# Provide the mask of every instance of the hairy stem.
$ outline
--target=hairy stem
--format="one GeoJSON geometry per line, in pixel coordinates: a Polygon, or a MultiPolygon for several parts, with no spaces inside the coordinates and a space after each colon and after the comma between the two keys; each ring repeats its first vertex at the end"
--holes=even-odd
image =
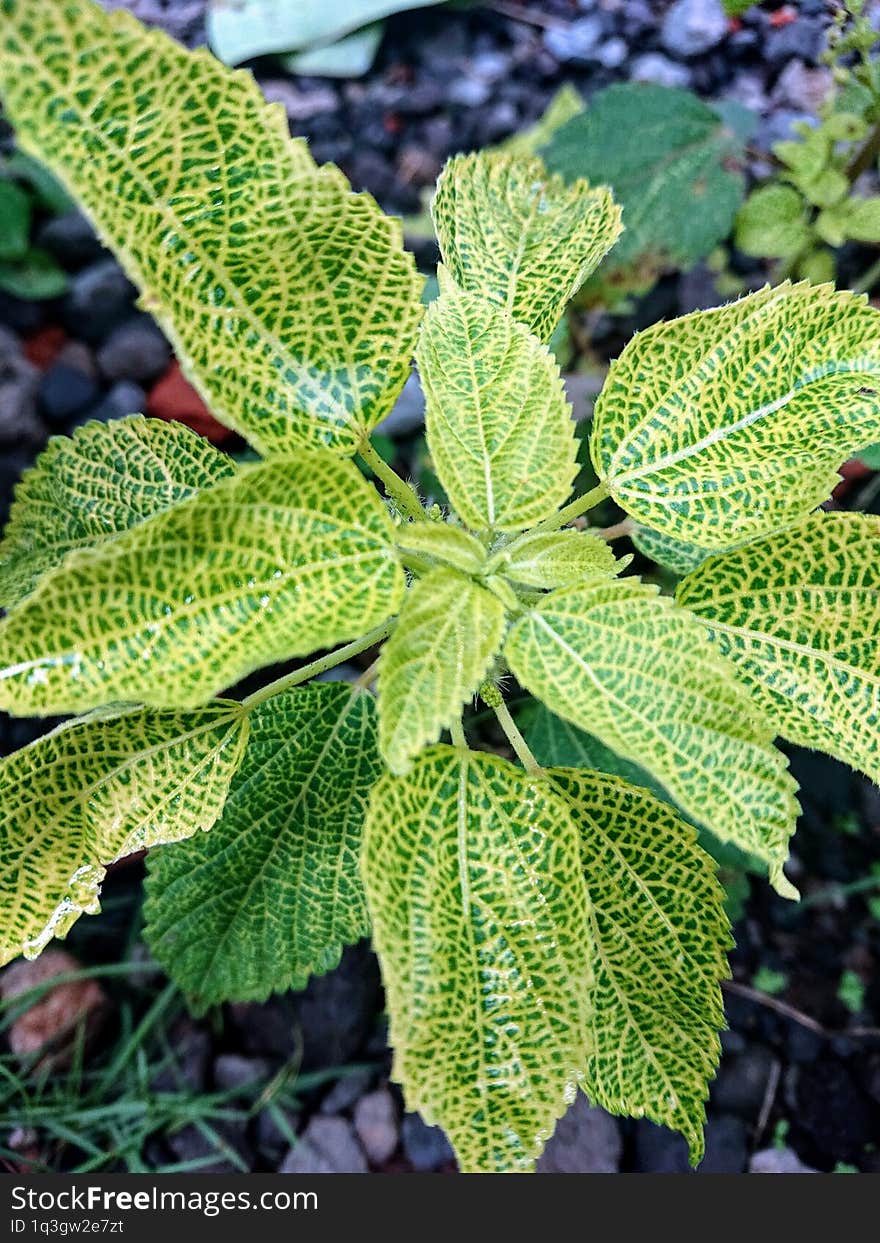
{"type": "Polygon", "coordinates": [[[453,745],[457,748],[467,750],[468,746],[464,732],[463,725],[460,719],[453,722],[450,727],[450,731],[453,745]]]}
{"type": "Polygon", "coordinates": [[[853,283],[852,288],[853,292],[858,293],[869,293],[873,290],[874,286],[880,282],[880,257],[869,266],[869,267],[856,282],[853,283]]]}
{"type": "Polygon", "coordinates": [[[388,635],[394,623],[393,618],[360,638],[272,682],[242,700],[242,707],[249,711],[266,700],[280,693],[296,686],[334,667],[372,647],[388,635]]]}
{"type": "Polygon", "coordinates": [[[560,510],[532,528],[532,532],[558,529],[566,525],[579,516],[596,506],[610,494],[606,483],[600,483],[590,491],[571,502],[560,510]]]}
{"type": "Polygon", "coordinates": [[[860,148],[855,153],[846,168],[846,176],[852,186],[863,172],[872,167],[880,153],[880,123],[877,123],[860,148]]]}
{"type": "Polygon", "coordinates": [[[504,700],[493,706],[496,717],[517,757],[530,774],[540,775],[543,771],[525,741],[510,713],[504,700]]]}
{"type": "Polygon", "coordinates": [[[420,501],[414,489],[399,476],[382,458],[366,436],[358,446],[358,453],[383,484],[389,497],[393,499],[402,512],[415,519],[423,519],[425,515],[420,501]]]}

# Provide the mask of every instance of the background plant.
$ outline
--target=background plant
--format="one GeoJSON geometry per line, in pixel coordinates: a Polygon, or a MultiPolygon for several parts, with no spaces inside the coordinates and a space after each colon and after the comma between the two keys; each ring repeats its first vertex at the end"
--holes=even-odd
{"type": "MultiPolygon", "coordinates": [[[[836,251],[847,242],[880,244],[880,196],[859,190],[860,177],[876,167],[880,153],[880,67],[872,52],[879,38],[866,13],[864,0],[851,0],[837,12],[823,60],[832,67],[834,87],[820,108],[817,126],[799,122],[796,138],[774,144],[773,152],[779,162],[779,170],[769,181],[753,190],[738,214],[735,233],[736,246],[750,256],[775,258],[773,279],[794,275],[817,282],[834,279],[836,251]]],[[[878,275],[874,266],[860,280],[859,287],[870,291],[878,275]]]]}
{"type": "Polygon", "coordinates": [[[2,0],[6,100],[23,142],[58,169],[114,244],[216,412],[250,438],[265,460],[239,469],[192,435],[137,419],[56,441],[22,486],[4,546],[4,596],[12,607],[0,633],[0,703],[20,713],[86,712],[5,763],[6,956],[35,951],[96,903],[105,863],[134,849],[191,836],[189,843],[156,855],[149,905],[152,944],[199,1006],[221,996],[257,996],[329,966],[369,917],[383,964],[400,1075],[410,1102],[450,1131],[465,1169],[527,1168],[579,1082],[603,1105],[678,1125],[699,1157],[703,1097],[717,1057],[727,927],[714,868],[676,808],[647,791],[589,768],[539,770],[497,687],[506,666],[552,710],[649,772],[683,811],[762,859],[779,891],[793,894],[782,870],[797,808],[773,728],[875,769],[875,588],[863,571],[877,536],[871,519],[810,512],[828,495],[842,457],[877,434],[877,313],[850,295],[789,285],[642,333],[614,365],[599,404],[590,448],[600,485],[566,505],[577,467],[571,419],[546,342],[570,297],[617,237],[618,213],[607,191],[548,177],[538,162],[509,155],[454,160],[442,178],[435,214],[446,270],[418,341],[430,447],[455,515],[426,514],[416,495],[380,461],[368,437],[404,382],[421,312],[418,278],[399,246],[399,229],[330,169],[318,169],[248,79],[82,3],[65,4],[66,43],[13,0],[2,0]],[[697,549],[676,605],[630,576],[596,533],[560,529],[609,494],[656,537],[697,549]],[[498,717],[522,766],[466,747],[460,710],[477,689],[498,717]],[[378,713],[365,688],[299,684],[389,636],[379,660],[378,713]],[[344,647],[238,701],[209,698],[256,667],[343,642],[344,647]],[[358,452],[388,488],[391,514],[349,459],[358,452]],[[215,918],[226,942],[197,939],[215,918]],[[188,902],[203,922],[181,926],[188,902]]]}

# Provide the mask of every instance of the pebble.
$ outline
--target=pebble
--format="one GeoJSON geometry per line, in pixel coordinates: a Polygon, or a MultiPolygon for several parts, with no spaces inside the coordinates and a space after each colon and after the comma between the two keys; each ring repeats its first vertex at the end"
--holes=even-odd
{"type": "Polygon", "coordinates": [[[127,314],[134,303],[136,292],[135,286],[129,281],[119,264],[113,258],[106,258],[90,265],[72,277],[64,302],[63,314],[66,326],[71,333],[91,343],[101,342],[127,314]]]}
{"type": "Polygon", "coordinates": [[[171,349],[161,330],[148,315],[138,314],[127,319],[112,331],[97,352],[97,361],[101,371],[106,378],[112,381],[127,379],[146,386],[159,378],[171,364],[171,349]]]}
{"type": "Polygon", "coordinates": [[[793,57],[808,61],[816,61],[823,47],[826,22],[821,19],[815,19],[799,16],[795,21],[769,31],[763,43],[763,58],[770,66],[780,67],[793,57]]]}
{"type": "Polygon", "coordinates": [[[738,1118],[725,1114],[708,1119],[705,1129],[705,1155],[697,1170],[700,1174],[741,1174],[745,1172],[748,1163],[749,1139],[749,1131],[745,1123],[738,1118]]]}
{"type": "Polygon", "coordinates": [[[370,1035],[381,1007],[381,988],[378,962],[366,941],[345,948],[339,965],[335,970],[311,978],[306,989],[293,998],[303,1040],[302,1067],[305,1071],[341,1066],[356,1059],[370,1035]]]}
{"type": "Polygon", "coordinates": [[[832,86],[831,70],[824,66],[811,68],[800,59],[791,59],[781,73],[773,91],[772,98],[774,102],[805,112],[818,113],[820,107],[832,86]]]}
{"type": "Polygon", "coordinates": [[[79,211],[72,211],[48,220],[39,227],[35,239],[38,246],[47,250],[68,270],[77,270],[100,260],[106,254],[88,219],[79,211]]]}
{"type": "Polygon", "coordinates": [[[62,428],[84,410],[94,406],[100,397],[100,389],[93,377],[59,359],[42,375],[37,392],[37,401],[41,413],[52,428],[62,428]]]}
{"type": "Polygon", "coordinates": [[[268,1061],[262,1058],[250,1058],[235,1054],[222,1054],[215,1059],[213,1067],[214,1086],[221,1091],[230,1091],[253,1087],[269,1077],[271,1067],[268,1061]]]}
{"type": "Polygon", "coordinates": [[[362,1097],[355,1106],[353,1117],[354,1127],[369,1161],[375,1166],[381,1165],[391,1157],[397,1147],[399,1139],[397,1112],[394,1100],[387,1088],[381,1088],[362,1097]]]}
{"type": "Polygon", "coordinates": [[[668,10],[664,18],[661,31],[661,42],[665,50],[674,56],[682,58],[694,57],[706,52],[721,42],[727,32],[728,24],[722,3],[718,0],[677,0],[668,10]]]}
{"type": "Polygon", "coordinates": [[[614,1173],[618,1171],[622,1152],[622,1142],[617,1120],[603,1110],[592,1106],[584,1094],[580,1093],[558,1124],[537,1164],[537,1172],[559,1174],[600,1173],[614,1173]]]}
{"type": "Polygon", "coordinates": [[[147,406],[147,395],[141,387],[129,381],[120,381],[113,385],[97,405],[81,413],[73,422],[77,424],[91,420],[104,422],[134,414],[143,414],[147,406]]]}
{"type": "Polygon", "coordinates": [[[0,445],[38,443],[43,437],[43,429],[36,412],[36,396],[40,380],[40,372],[22,353],[21,344],[15,333],[0,325],[0,445]]]}
{"type": "Polygon", "coordinates": [[[297,1145],[290,1150],[279,1168],[278,1172],[305,1175],[332,1173],[364,1174],[368,1172],[366,1157],[349,1122],[339,1117],[326,1117],[318,1115],[311,1119],[297,1145]]]}
{"type": "Polygon", "coordinates": [[[182,422],[217,445],[227,442],[234,433],[216,420],[196,390],[183,375],[179,363],[175,360],[152,388],[146,401],[146,413],[151,417],[182,422]]]}
{"type": "Polygon", "coordinates": [[[618,69],[626,60],[630,51],[626,42],[622,37],[612,37],[600,47],[596,58],[603,67],[609,70],[618,69]]]}
{"type": "Polygon", "coordinates": [[[297,122],[307,121],[322,113],[333,112],[339,107],[339,101],[336,93],[332,88],[322,87],[308,91],[300,89],[287,79],[271,79],[261,82],[261,88],[268,101],[281,103],[290,121],[297,122]]]}
{"type": "MultiPolygon", "coordinates": [[[[8,1045],[12,1053],[23,1059],[37,1053],[51,1042],[53,1064],[69,1061],[74,1032],[82,1024],[88,1037],[94,1035],[106,1012],[107,998],[99,983],[92,979],[78,979],[59,984],[38,997],[13,1022],[7,1034],[8,1045]]],[[[48,949],[36,960],[17,959],[0,975],[0,995],[7,1007],[19,996],[62,975],[78,970],[81,964],[70,954],[60,949],[48,949]]]]}
{"type": "Polygon", "coordinates": [[[632,80],[638,82],[649,82],[668,87],[684,88],[690,84],[690,74],[686,67],[676,63],[660,53],[648,52],[638,57],[632,62],[630,76],[632,80]]]}
{"type": "Polygon", "coordinates": [[[645,1119],[639,1119],[635,1124],[634,1130],[635,1142],[634,1147],[635,1169],[641,1173],[668,1174],[691,1173],[687,1143],[680,1134],[654,1124],[645,1119]]]}
{"type": "Polygon", "coordinates": [[[748,1121],[754,1121],[759,1114],[773,1069],[775,1058],[765,1046],[755,1044],[739,1055],[723,1059],[716,1079],[711,1088],[711,1101],[714,1109],[719,1112],[734,1114],[748,1121]]]}
{"type": "Polygon", "coordinates": [[[392,436],[404,436],[419,429],[424,425],[425,413],[425,399],[417,372],[411,372],[392,410],[376,428],[377,433],[392,436]]]}
{"type": "Polygon", "coordinates": [[[596,59],[596,52],[604,34],[604,22],[600,16],[589,16],[572,21],[566,25],[558,28],[554,27],[546,30],[543,37],[544,46],[559,63],[587,63],[596,59]]]}
{"type": "Polygon", "coordinates": [[[415,1171],[421,1173],[435,1171],[455,1160],[454,1152],[444,1132],[439,1127],[427,1125],[417,1113],[406,1113],[403,1118],[401,1132],[403,1151],[415,1171]]]}
{"type": "Polygon", "coordinates": [[[803,1163],[794,1151],[789,1148],[777,1148],[773,1147],[758,1151],[752,1157],[749,1163],[749,1174],[812,1174],[820,1171],[803,1163]]]}
{"type": "Polygon", "coordinates": [[[357,1100],[369,1090],[374,1076],[372,1070],[362,1069],[341,1076],[333,1085],[321,1102],[320,1112],[327,1115],[341,1114],[349,1110],[356,1104],[357,1100]]]}

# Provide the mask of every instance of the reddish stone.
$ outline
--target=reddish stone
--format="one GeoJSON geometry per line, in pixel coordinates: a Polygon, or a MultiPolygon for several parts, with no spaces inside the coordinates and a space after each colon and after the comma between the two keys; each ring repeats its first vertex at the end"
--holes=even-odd
{"type": "Polygon", "coordinates": [[[23,351],[26,358],[33,364],[42,370],[46,370],[55,362],[67,339],[64,329],[59,326],[48,326],[26,339],[23,344],[23,351]]]}
{"type": "Polygon", "coordinates": [[[743,28],[743,23],[739,17],[733,16],[728,19],[728,34],[734,34],[739,33],[743,28]]]}
{"type": "Polygon", "coordinates": [[[231,438],[233,432],[215,419],[195,389],[186,379],[181,371],[179,363],[175,360],[149,393],[147,404],[147,414],[154,417],[183,423],[213,443],[219,445],[231,438]]]}
{"type": "Polygon", "coordinates": [[[789,6],[785,6],[771,14],[769,18],[769,23],[772,28],[781,28],[795,21],[797,17],[797,12],[789,6]]]}

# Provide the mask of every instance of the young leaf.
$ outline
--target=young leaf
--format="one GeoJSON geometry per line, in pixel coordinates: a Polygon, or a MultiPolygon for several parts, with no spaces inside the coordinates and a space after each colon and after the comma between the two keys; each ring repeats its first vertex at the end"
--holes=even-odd
{"type": "Polygon", "coordinates": [[[373,792],[367,822],[363,866],[374,939],[382,966],[395,1053],[394,1075],[403,1085],[408,1106],[447,1131],[464,1171],[505,1172],[531,1168],[553,1126],[572,1099],[588,1058],[592,951],[588,931],[588,899],[580,864],[578,834],[565,804],[546,780],[537,779],[493,756],[438,746],[421,754],[406,778],[383,777],[373,792]]]}
{"type": "Polygon", "coordinates": [[[2,0],[0,7],[0,93],[21,145],[55,171],[91,217],[144,295],[144,304],[164,327],[191,378],[219,419],[237,429],[261,452],[288,452],[294,447],[326,444],[351,453],[361,435],[387,414],[406,378],[419,319],[421,279],[403,247],[400,223],[384,217],[370,196],[352,194],[338,169],[317,169],[303,142],[289,140],[284,109],[267,106],[250,74],[230,71],[203,49],[191,54],[157,30],[148,31],[123,11],[106,12],[89,0],[65,0],[62,23],[54,6],[22,0],[2,0]]]}
{"type": "Polygon", "coordinates": [[[0,965],[22,953],[35,958],[53,936],[63,937],[81,913],[96,913],[101,884],[108,864],[136,850],[181,839],[211,827],[221,812],[247,736],[247,720],[237,703],[217,702],[190,713],[145,710],[101,712],[70,722],[0,762],[0,787],[4,793],[0,818],[0,901],[4,914],[0,936],[0,965]]]}
{"type": "Polygon", "coordinates": [[[146,905],[147,939],[155,956],[200,1009],[224,1000],[264,999],[271,991],[304,987],[309,974],[326,972],[338,963],[343,946],[368,934],[366,904],[359,872],[359,856],[367,798],[383,767],[377,750],[375,704],[369,695],[342,683],[318,683],[288,691],[254,708],[248,744],[221,817],[211,832],[174,849],[150,854],[146,905]]]}
{"type": "Polygon", "coordinates": [[[576,585],[591,577],[613,575],[622,570],[627,562],[618,562],[607,541],[590,533],[569,529],[563,531],[526,533],[497,552],[488,562],[487,573],[500,573],[517,583],[542,589],[576,585]]]}
{"type": "Polygon", "coordinates": [[[693,617],[634,578],[553,592],[511,627],[503,654],[518,680],[553,711],[596,736],[623,757],[643,766],[658,780],[684,811],[721,838],[755,854],[768,864],[773,885],[789,897],[795,893],[781,871],[796,818],[795,784],[786,772],[784,756],[771,746],[773,731],[758,714],[693,617]]]}
{"type": "Polygon", "coordinates": [[[810,242],[811,235],[807,211],[802,197],[793,187],[775,182],[754,190],[739,210],[736,221],[735,242],[737,247],[749,256],[786,258],[796,255],[810,242]]]}
{"type": "Polygon", "coordinates": [[[0,549],[0,602],[9,609],[34,589],[41,576],[60,563],[71,549],[93,547],[106,542],[236,472],[233,461],[183,425],[135,416],[106,423],[90,422],[74,431],[72,438],[55,436],[20,483],[0,549]]]}
{"type": "Polygon", "coordinates": [[[688,267],[706,255],[727,235],[743,194],[744,180],[737,168],[742,159],[742,138],[718,113],[690,92],[647,83],[617,84],[593,96],[585,110],[556,131],[548,144],[539,151],[548,168],[572,182],[577,177],[608,184],[622,207],[625,232],[610,261],[613,267],[635,263],[651,255],[664,263],[688,267]]]}
{"type": "Polygon", "coordinates": [[[395,613],[403,591],[403,574],[394,557],[392,524],[382,501],[353,464],[325,451],[302,452],[295,461],[283,459],[242,468],[233,476],[96,549],[72,552],[0,625],[0,708],[22,714],[52,714],[81,710],[118,699],[160,706],[193,707],[258,667],[352,639],[395,613]]]}
{"type": "Polygon", "coordinates": [[[880,630],[880,518],[853,513],[815,513],[793,528],[706,561],[679,585],[678,600],[704,620],[721,651],[734,662],[738,675],[788,740],[830,753],[880,782],[880,752],[876,741],[880,722],[880,650],[876,639],[880,630]]]}
{"type": "Polygon", "coordinates": [[[698,847],[695,830],[661,800],[615,777],[563,769],[550,772],[554,787],[563,794],[580,833],[584,873],[591,900],[591,937],[595,979],[591,1029],[594,1051],[587,1064],[584,1088],[593,1102],[614,1113],[643,1117],[680,1131],[688,1141],[693,1165],[703,1157],[704,1104],[720,1053],[719,1029],[725,1025],[719,981],[729,974],[725,955],[732,942],[714,861],[698,847]]]}
{"type": "Polygon", "coordinates": [[[482,295],[507,311],[543,341],[548,343],[569,300],[612,247],[622,231],[619,210],[606,186],[592,188],[582,178],[567,187],[561,177],[549,175],[540,160],[495,152],[451,158],[440,176],[432,210],[443,259],[460,288],[482,295]]]}
{"type": "Polygon", "coordinates": [[[486,553],[480,542],[462,528],[440,521],[425,522],[408,522],[397,528],[396,541],[399,548],[412,553],[428,555],[467,574],[479,574],[486,564],[486,553]]]}
{"type": "Polygon", "coordinates": [[[836,483],[838,466],[856,449],[880,437],[880,313],[861,297],[826,286],[786,283],[775,289],[766,288],[730,305],[654,326],[633,339],[613,365],[596,405],[591,450],[594,465],[618,503],[644,525],[673,538],[714,550],[783,527],[827,498],[836,483]]]}
{"type": "Polygon", "coordinates": [[[426,399],[427,442],[439,477],[459,517],[472,528],[514,532],[527,528],[551,514],[568,497],[577,468],[574,427],[557,363],[543,345],[505,311],[484,298],[449,286],[427,312],[418,347],[419,366],[426,399]]]}
{"type": "Polygon", "coordinates": [[[426,744],[437,741],[442,730],[459,718],[465,701],[475,693],[502,641],[505,617],[504,606],[496,596],[456,571],[439,566],[423,578],[408,592],[395,630],[382,651],[378,684],[381,751],[392,772],[405,772],[413,756],[426,744]]]}

